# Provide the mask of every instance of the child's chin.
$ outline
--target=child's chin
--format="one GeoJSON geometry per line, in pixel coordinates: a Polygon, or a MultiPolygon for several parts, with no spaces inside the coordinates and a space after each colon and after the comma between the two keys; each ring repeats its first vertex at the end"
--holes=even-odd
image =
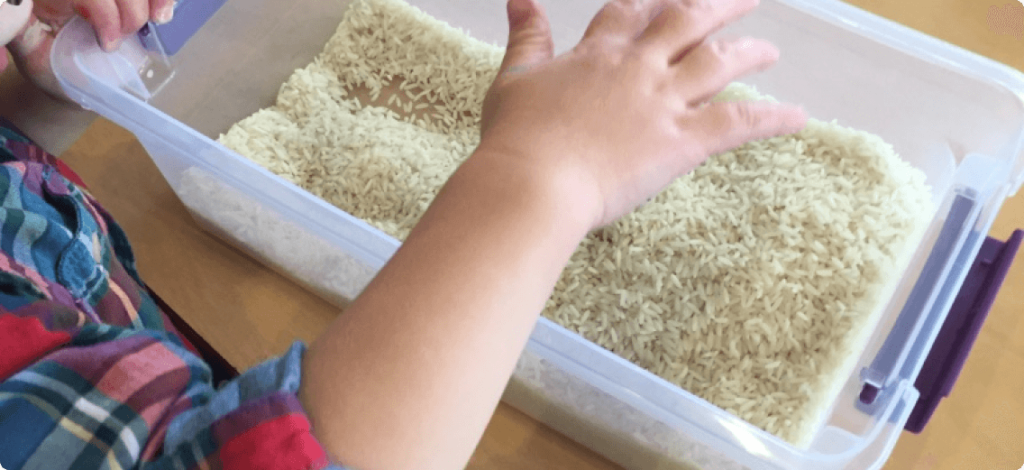
{"type": "Polygon", "coordinates": [[[0,72],[3,72],[9,64],[9,60],[7,52],[5,48],[0,48],[0,72]]]}

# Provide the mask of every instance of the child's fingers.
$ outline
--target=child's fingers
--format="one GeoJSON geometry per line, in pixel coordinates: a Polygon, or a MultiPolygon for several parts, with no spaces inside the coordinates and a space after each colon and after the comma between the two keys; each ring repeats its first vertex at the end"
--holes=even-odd
{"type": "Polygon", "coordinates": [[[164,24],[168,23],[173,19],[174,9],[176,3],[175,0],[149,0],[150,14],[150,19],[157,24],[164,24]]]}
{"type": "Polygon", "coordinates": [[[120,14],[120,34],[119,38],[137,32],[150,18],[150,6],[148,0],[115,0],[120,14]]]}
{"type": "Polygon", "coordinates": [[[508,45],[500,71],[500,75],[507,75],[521,69],[528,68],[551,59],[554,54],[554,46],[549,23],[546,14],[535,0],[509,0],[508,5],[508,16],[510,28],[508,45]]]}
{"type": "Polygon", "coordinates": [[[590,23],[584,35],[583,40],[597,36],[615,37],[624,41],[634,39],[643,32],[652,19],[659,12],[668,6],[676,3],[680,0],[613,0],[606,3],[590,23]]]}
{"type": "Polygon", "coordinates": [[[683,57],[676,65],[676,79],[688,104],[694,106],[706,102],[738,77],[767,68],[777,62],[779,55],[778,49],[768,41],[746,37],[733,40],[719,40],[706,42],[683,57]]]}
{"type": "Polygon", "coordinates": [[[121,16],[116,0],[88,0],[76,3],[76,12],[89,21],[97,32],[101,47],[108,52],[116,50],[122,37],[121,16]]]}
{"type": "Polygon", "coordinates": [[[670,63],[675,61],[684,53],[701,42],[709,35],[755,8],[759,0],[690,0],[683,2],[677,2],[661,11],[650,23],[638,39],[638,43],[650,52],[663,57],[670,63]]]}
{"type": "Polygon", "coordinates": [[[55,28],[60,28],[68,21],[74,17],[75,11],[71,3],[64,1],[40,1],[38,0],[33,3],[33,9],[38,19],[46,24],[55,28]]]}
{"type": "Polygon", "coordinates": [[[765,102],[725,102],[713,103],[694,113],[689,113],[679,126],[692,136],[692,140],[700,144],[707,155],[719,153],[739,146],[747,142],[796,132],[803,128],[806,123],[806,113],[798,106],[765,102]]]}

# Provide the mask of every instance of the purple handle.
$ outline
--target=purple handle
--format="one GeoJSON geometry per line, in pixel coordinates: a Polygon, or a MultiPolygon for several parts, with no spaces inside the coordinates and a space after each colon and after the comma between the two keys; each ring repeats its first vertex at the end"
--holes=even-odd
{"type": "Polygon", "coordinates": [[[169,57],[175,55],[199,29],[219,10],[226,0],[179,0],[175,3],[174,12],[174,18],[170,23],[163,25],[148,24],[139,31],[138,35],[143,45],[149,50],[160,50],[169,57]]]}
{"type": "Polygon", "coordinates": [[[1024,237],[1024,231],[1016,230],[1005,243],[988,237],[983,244],[953,304],[915,383],[915,387],[921,395],[905,426],[905,430],[919,434],[931,418],[941,400],[948,396],[958,378],[983,324],[1006,277],[1024,237]]]}

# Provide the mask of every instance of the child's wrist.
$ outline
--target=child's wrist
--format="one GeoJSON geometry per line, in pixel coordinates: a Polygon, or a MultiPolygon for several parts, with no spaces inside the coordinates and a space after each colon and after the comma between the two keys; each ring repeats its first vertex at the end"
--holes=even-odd
{"type": "MultiPolygon", "coordinates": [[[[560,232],[578,242],[595,226],[602,216],[601,202],[584,172],[574,171],[567,165],[556,164],[559,160],[537,158],[515,154],[518,150],[480,146],[454,176],[455,184],[467,183],[475,188],[471,191],[476,194],[487,193],[493,198],[495,204],[510,204],[525,205],[524,209],[533,212],[537,220],[554,219],[560,232]]],[[[563,158],[561,162],[569,162],[569,158],[563,158]]]]}

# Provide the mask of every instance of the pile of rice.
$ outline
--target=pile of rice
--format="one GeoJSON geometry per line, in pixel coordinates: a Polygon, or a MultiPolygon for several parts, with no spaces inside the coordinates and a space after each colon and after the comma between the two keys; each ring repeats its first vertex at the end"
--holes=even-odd
{"type": "MultiPolygon", "coordinates": [[[[591,341],[791,443],[806,447],[843,385],[913,247],[933,213],[925,175],[902,160],[877,136],[812,119],[805,130],[795,135],[759,141],[716,156],[633,213],[586,238],[570,261],[543,314],[591,341]]],[[[445,181],[477,144],[481,104],[501,60],[503,50],[474,40],[398,0],[356,0],[320,57],[283,84],[276,105],[239,122],[219,141],[253,161],[400,240],[406,237],[445,181]]],[[[751,88],[734,84],[719,99],[760,98],[751,88]]]]}

